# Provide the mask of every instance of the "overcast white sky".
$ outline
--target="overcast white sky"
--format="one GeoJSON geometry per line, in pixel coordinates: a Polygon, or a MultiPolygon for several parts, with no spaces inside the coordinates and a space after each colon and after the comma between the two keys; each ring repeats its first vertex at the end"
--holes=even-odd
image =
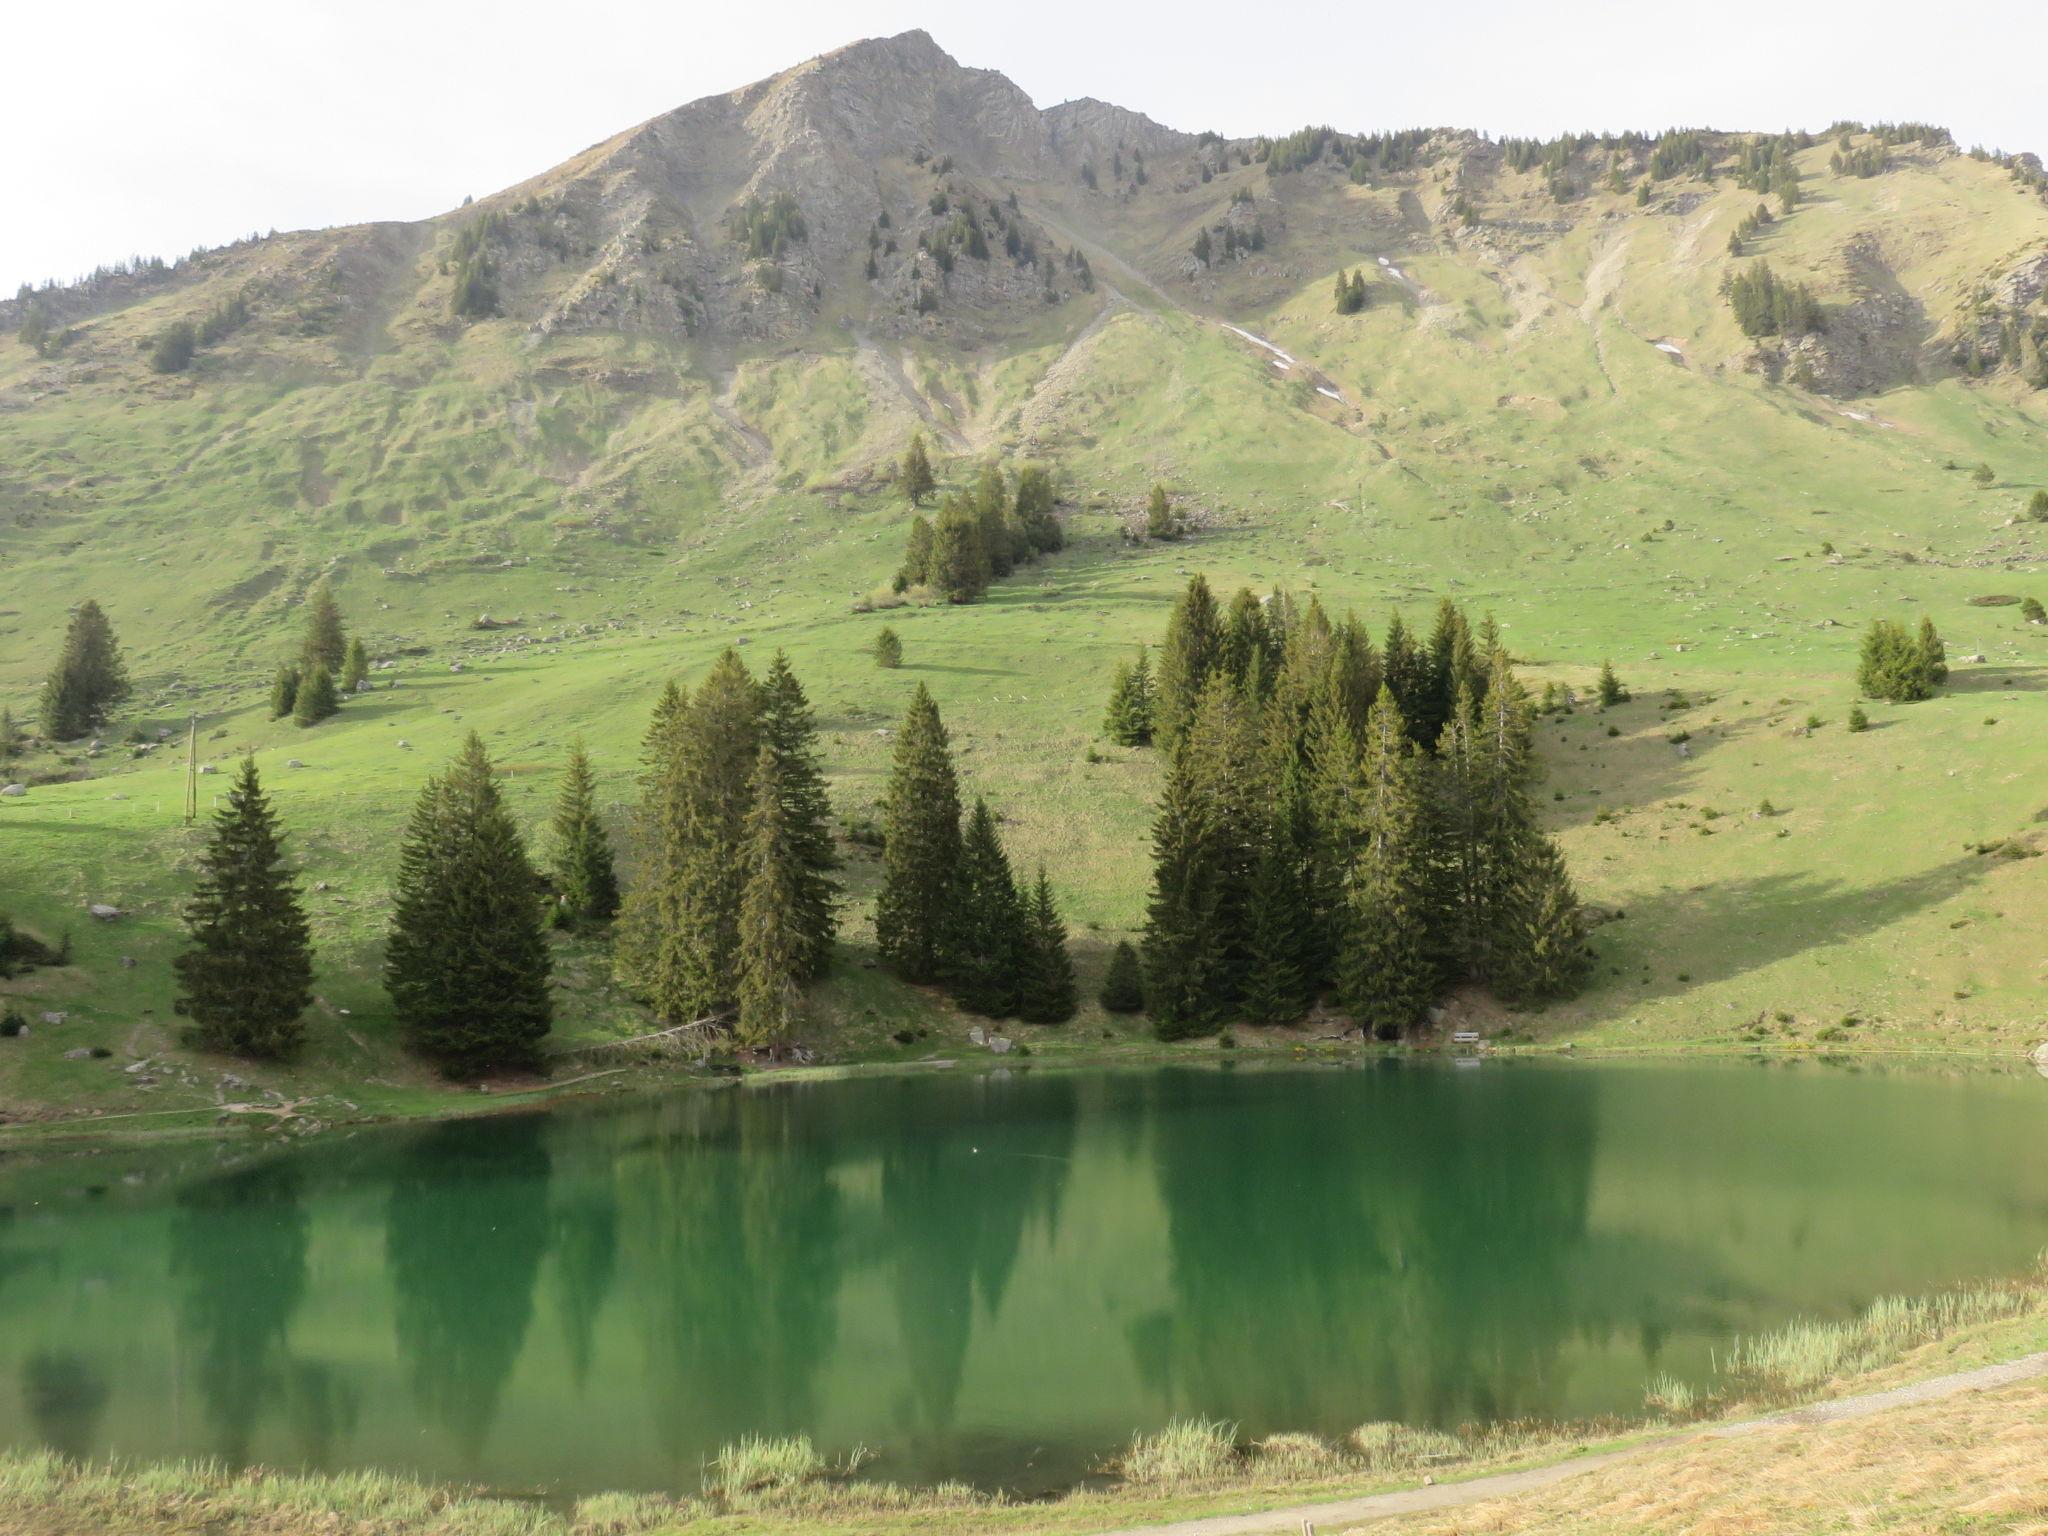
{"type": "Polygon", "coordinates": [[[1442,124],[1524,135],[1604,128],[1824,126],[1835,117],[1925,119],[1949,125],[1961,143],[2048,152],[2048,0],[1865,1],[1846,5],[1728,0],[1702,7],[1665,0],[1414,0],[1398,5],[1030,0],[1004,5],[872,0],[602,0],[93,0],[16,0],[0,8],[0,161],[9,173],[0,232],[0,291],[136,253],[171,255],[250,232],[432,214],[537,172],[621,128],[706,94],[727,90],[855,38],[923,27],[963,64],[1002,69],[1043,106],[1083,94],[1113,100],[1178,127],[1251,135],[1325,121],[1351,130],[1442,124]]]}

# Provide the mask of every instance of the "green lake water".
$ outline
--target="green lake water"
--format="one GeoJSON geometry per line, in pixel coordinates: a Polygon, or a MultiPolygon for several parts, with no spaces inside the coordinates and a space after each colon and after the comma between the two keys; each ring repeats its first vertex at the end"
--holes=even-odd
{"type": "Polygon", "coordinates": [[[1078,1480],[1135,1430],[1196,1413],[1238,1421],[1244,1432],[1636,1412],[1653,1373],[1705,1379],[1731,1335],[2026,1268],[2048,1242],[2048,1083],[2033,1077],[1761,1065],[1415,1064],[1381,1059],[1343,1068],[955,1075],[733,1088],[614,1107],[338,1135],[271,1151],[243,1143],[0,1160],[0,1444],[48,1444],[74,1454],[205,1455],[329,1469],[370,1464],[518,1489],[693,1488],[714,1448],[745,1433],[809,1433],[824,1451],[876,1450],[875,1475],[1041,1490],[1078,1480]]]}

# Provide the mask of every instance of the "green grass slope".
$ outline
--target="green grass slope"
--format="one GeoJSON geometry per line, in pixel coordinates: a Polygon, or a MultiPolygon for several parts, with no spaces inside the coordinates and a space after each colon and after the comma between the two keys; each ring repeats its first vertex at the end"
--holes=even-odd
{"type": "MultiPolygon", "coordinates": [[[[32,1018],[28,1039],[0,1041],[0,1108],[19,1118],[92,1111],[151,1126],[277,1093],[324,1117],[449,1107],[460,1100],[401,1054],[377,975],[395,838],[419,784],[475,728],[507,771],[513,805],[538,830],[570,738],[586,737],[622,834],[647,710],[666,678],[692,678],[728,643],[758,666],[785,647],[817,705],[835,801],[848,819],[871,814],[888,767],[888,730],[916,682],[931,687],[952,730],[966,787],[1001,807],[1014,860],[1050,870],[1091,995],[1112,944],[1142,924],[1155,760],[1099,741],[1099,709],[1113,662],[1157,638],[1188,572],[1421,622],[1440,593],[1497,617],[1529,683],[1588,687],[1610,655],[1636,699],[1543,723],[1543,804],[1602,923],[1594,983],[1573,1003],[1514,1018],[1462,997],[1456,1015],[1549,1044],[2023,1049],[2043,1038],[2048,633],[1988,597],[2048,596],[2048,528],[2021,513],[2048,475],[2048,396],[1932,367],[1986,275],[2048,245],[2048,210],[1986,164],[1930,154],[1866,182],[1825,175],[1826,147],[1810,152],[1809,199],[1759,250],[1840,304],[1868,288],[1873,250],[1925,319],[1909,363],[1922,381],[1847,400],[1766,382],[1717,295],[1730,227],[1756,200],[1723,184],[1651,206],[1595,192],[1524,240],[1527,187],[1496,185],[1477,231],[1409,218],[1389,190],[1291,179],[1270,191],[1290,233],[1269,261],[1211,278],[1176,273],[1190,198],[1228,198],[1229,179],[1110,217],[1070,198],[1046,216],[1091,248],[1099,284],[977,348],[824,323],[798,342],[746,348],[605,332],[545,335],[511,318],[457,330],[392,317],[312,342],[259,328],[170,379],[120,359],[195,297],[179,289],[104,314],[70,362],[0,341],[0,701],[27,717],[72,603],[97,597],[125,642],[138,693],[94,755],[43,750],[7,770],[31,789],[0,802],[0,908],[43,937],[73,936],[77,964],[0,985],[32,1018]],[[192,1055],[176,1044],[167,967],[202,831],[182,826],[178,745],[133,752],[197,712],[205,762],[257,754],[304,868],[320,956],[311,1048],[295,1067],[255,1069],[192,1055]],[[1053,462],[1069,503],[1070,548],[964,608],[860,611],[895,566],[910,511],[886,484],[890,461],[921,427],[962,479],[982,452],[1053,462]],[[311,732],[264,719],[264,681],[294,644],[300,599],[324,577],[381,660],[375,689],[311,732]],[[1873,731],[1846,733],[1857,633],[1870,617],[1929,614],[1947,637],[1956,676],[1935,702],[1873,711],[1873,731]],[[1131,546],[1119,531],[1155,478],[1174,487],[1198,528],[1181,544],[1131,546]],[[1331,313],[1336,269],[1371,264],[1376,302],[1357,317],[1331,313]],[[883,621],[904,637],[904,669],[878,671],[865,652],[883,621]],[[1219,321],[1262,335],[1301,361],[1285,371],[1219,321]]],[[[850,844],[844,963],[814,995],[810,1040],[830,1061],[960,1058],[968,1022],[871,969],[873,859],[850,844]]],[[[582,1047],[648,1028],[590,942],[564,941],[557,1044],[582,1047]]],[[[1135,1050],[1143,1027],[1089,1008],[1071,1026],[1028,1034],[1036,1051],[1135,1050]]],[[[1425,175],[1405,197],[1443,201],[1425,175]]]]}

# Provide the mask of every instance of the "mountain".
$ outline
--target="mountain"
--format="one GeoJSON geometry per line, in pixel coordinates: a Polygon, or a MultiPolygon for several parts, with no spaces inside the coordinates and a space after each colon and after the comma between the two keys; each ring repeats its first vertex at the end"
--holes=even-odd
{"type": "MultiPolygon", "coordinates": [[[[1040,108],[999,73],[962,67],[920,32],[860,43],[631,128],[545,173],[428,221],[285,234],[20,295],[0,306],[0,699],[25,720],[72,605],[97,597],[127,647],[137,699],[101,749],[43,749],[9,770],[35,782],[0,806],[0,904],[49,938],[74,928],[84,967],[32,985],[110,1043],[172,1051],[164,970],[191,845],[156,738],[196,712],[209,761],[257,752],[320,896],[324,1082],[403,1077],[375,976],[388,848],[422,776],[479,727],[534,823],[568,736],[587,735],[621,831],[647,710],[664,679],[694,676],[725,643],[788,649],[821,709],[835,800],[852,821],[871,813],[905,690],[929,683],[1022,868],[1044,858],[1077,930],[1084,987],[1142,915],[1154,763],[1095,740],[1107,671],[1158,629],[1189,571],[1420,623],[1442,593],[1496,614],[1531,682],[1581,689],[1611,656],[1640,702],[1545,725],[1549,807],[1589,898],[1610,910],[1597,986],[1525,1027],[1587,1043],[1690,1040],[1753,1027],[1810,1041],[1848,1015],[1905,1043],[2015,1044],[2030,1028],[2037,950],[2014,915],[2046,900],[2027,763],[2048,743],[2041,628],[2023,621],[2048,541],[2028,507],[2047,480],[2048,205],[2037,160],[1966,153],[1929,125],[1839,124],[1818,135],[1688,131],[1500,143],[1456,128],[1223,140],[1091,100],[1040,108]],[[907,665],[881,674],[866,660],[909,519],[894,467],[918,430],[956,485],[987,456],[1053,468],[1069,547],[968,608],[891,610],[907,665]],[[323,578],[395,681],[310,733],[267,720],[261,694],[323,578]],[[1926,611],[1962,658],[1951,694],[1852,737],[1841,731],[1863,624],[1926,611]],[[1168,483],[1194,534],[1168,547],[1127,538],[1152,483],[1168,483]],[[122,906],[127,927],[75,924],[86,901],[122,906]]],[[[819,995],[820,1032],[864,1052],[930,1005],[854,964],[819,995]]],[[[0,1101],[117,1098],[47,1036],[0,1060],[0,1101]]],[[[572,1040],[632,1027],[591,957],[564,1012],[572,1040]]],[[[855,866],[849,953],[868,943],[870,876],[855,866]]]]}

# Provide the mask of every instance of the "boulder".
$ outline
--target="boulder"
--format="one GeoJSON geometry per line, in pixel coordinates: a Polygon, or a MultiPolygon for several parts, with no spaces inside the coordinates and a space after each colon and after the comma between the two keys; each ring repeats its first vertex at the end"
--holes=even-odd
{"type": "Polygon", "coordinates": [[[0,796],[13,797],[21,797],[26,795],[26,787],[18,783],[12,783],[0,788],[0,796]]]}
{"type": "Polygon", "coordinates": [[[64,1053],[64,1059],[71,1060],[89,1059],[91,1055],[90,1049],[81,1047],[68,1050],[64,1053]]]}
{"type": "Polygon", "coordinates": [[[1009,1038],[998,1036],[990,1036],[987,1043],[992,1052],[999,1054],[1008,1054],[1013,1048],[1013,1043],[1009,1038]]]}
{"type": "Polygon", "coordinates": [[[68,1014],[60,1011],[45,1011],[41,1016],[41,1022],[46,1025],[53,1026],[62,1026],[66,1021],[68,1014]]]}
{"type": "Polygon", "coordinates": [[[978,1047],[988,1043],[987,1033],[983,1027],[977,1024],[970,1027],[969,1036],[970,1042],[978,1047]]]}
{"type": "Polygon", "coordinates": [[[99,921],[114,921],[123,915],[122,910],[112,905],[101,903],[89,903],[87,909],[91,917],[99,921]]]}
{"type": "Polygon", "coordinates": [[[286,761],[286,767],[292,769],[299,769],[305,766],[301,759],[291,758],[286,761]]]}

